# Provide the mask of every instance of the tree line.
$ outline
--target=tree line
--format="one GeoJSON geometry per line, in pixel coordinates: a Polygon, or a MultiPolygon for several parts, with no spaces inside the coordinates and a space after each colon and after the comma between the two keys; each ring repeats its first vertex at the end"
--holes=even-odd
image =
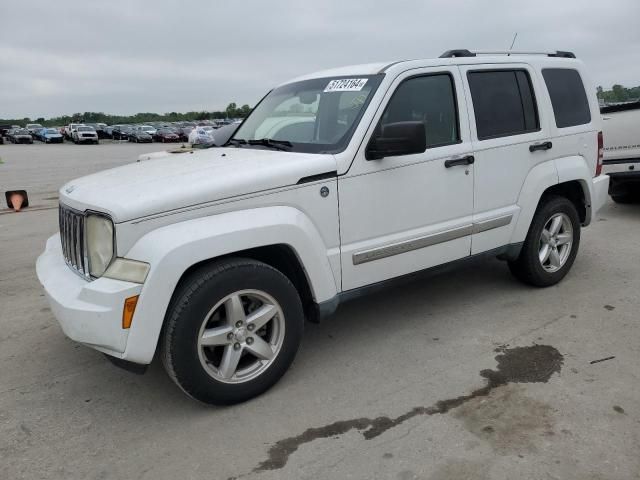
{"type": "Polygon", "coordinates": [[[173,122],[184,121],[190,121],[237,118],[244,118],[250,113],[251,107],[246,104],[239,107],[236,103],[230,103],[224,111],[193,111],[185,113],[173,112],[162,114],[147,112],[143,112],[132,115],[116,115],[106,114],[102,112],[93,112],[75,113],[72,115],[65,115],[46,119],[42,117],[34,119],[29,118],[13,119],[0,119],[0,124],[12,125],[14,124],[23,126],[29,123],[38,123],[44,126],[63,126],[72,123],[105,123],[109,125],[120,124],[136,124],[155,121],[173,122]]]}
{"type": "Polygon", "coordinates": [[[634,101],[640,101],[640,86],[629,88],[624,87],[618,84],[612,86],[611,90],[604,90],[602,86],[597,86],[597,92],[598,98],[603,100],[607,103],[612,103],[634,101]]]}

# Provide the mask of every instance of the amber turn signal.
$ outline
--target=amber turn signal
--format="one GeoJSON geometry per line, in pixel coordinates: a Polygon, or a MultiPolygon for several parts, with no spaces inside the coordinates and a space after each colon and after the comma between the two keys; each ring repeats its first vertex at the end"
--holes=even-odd
{"type": "Polygon", "coordinates": [[[124,302],[122,321],[122,329],[129,329],[132,323],[132,321],[136,307],[139,296],[137,295],[132,297],[127,298],[124,302]]]}

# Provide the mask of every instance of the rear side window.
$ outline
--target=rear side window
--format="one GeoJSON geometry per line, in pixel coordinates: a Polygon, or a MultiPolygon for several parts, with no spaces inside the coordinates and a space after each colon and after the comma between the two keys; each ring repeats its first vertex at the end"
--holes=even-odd
{"type": "Polygon", "coordinates": [[[572,69],[543,69],[542,74],[546,84],[551,100],[555,118],[556,126],[562,128],[591,123],[591,116],[588,100],[581,77],[577,71],[572,69]]]}
{"type": "Polygon", "coordinates": [[[478,139],[481,140],[521,134],[539,130],[539,121],[535,97],[528,73],[523,70],[490,70],[486,71],[476,71],[467,73],[474,109],[478,139]]]}

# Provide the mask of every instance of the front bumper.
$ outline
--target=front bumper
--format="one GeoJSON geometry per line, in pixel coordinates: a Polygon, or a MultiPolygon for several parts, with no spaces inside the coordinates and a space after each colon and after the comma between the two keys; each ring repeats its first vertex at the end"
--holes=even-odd
{"type": "Polygon", "coordinates": [[[44,289],[54,315],[66,336],[73,340],[119,358],[123,357],[126,348],[129,330],[122,328],[122,315],[125,298],[141,294],[142,285],[134,283],[104,278],[100,278],[90,282],[82,278],[71,270],[65,263],[61,248],[60,235],[56,234],[48,239],[45,250],[38,259],[36,264],[37,276],[44,289]]]}

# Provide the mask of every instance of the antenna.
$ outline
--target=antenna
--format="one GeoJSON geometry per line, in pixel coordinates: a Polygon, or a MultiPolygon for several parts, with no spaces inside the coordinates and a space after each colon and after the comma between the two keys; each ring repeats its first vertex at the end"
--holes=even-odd
{"type": "MultiPolygon", "coordinates": [[[[510,52],[513,48],[514,44],[515,44],[518,33],[516,32],[514,35],[511,45],[509,49],[510,52]]],[[[510,54],[507,55],[510,56],[510,54]]]]}

